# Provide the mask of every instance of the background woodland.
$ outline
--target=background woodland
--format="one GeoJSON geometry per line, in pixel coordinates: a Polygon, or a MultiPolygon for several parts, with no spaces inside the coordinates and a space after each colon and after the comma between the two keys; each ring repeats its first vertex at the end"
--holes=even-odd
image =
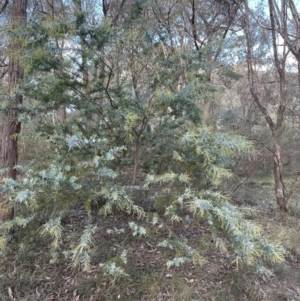
{"type": "Polygon", "coordinates": [[[7,300],[300,300],[299,197],[300,165],[299,161],[300,83],[300,4],[293,0],[168,0],[0,0],[0,131],[0,182],[0,294],[7,300]]]}

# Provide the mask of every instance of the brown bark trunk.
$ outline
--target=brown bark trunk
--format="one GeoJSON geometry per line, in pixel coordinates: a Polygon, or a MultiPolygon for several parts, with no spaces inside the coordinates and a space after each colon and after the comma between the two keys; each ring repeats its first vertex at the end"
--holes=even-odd
{"type": "Polygon", "coordinates": [[[67,114],[66,110],[66,106],[63,106],[61,109],[61,120],[62,124],[65,124],[66,122],[67,114]]]}
{"type": "Polygon", "coordinates": [[[140,137],[138,137],[134,147],[134,167],[133,172],[132,185],[136,185],[138,171],[139,165],[139,155],[140,141],[140,137]]]}
{"type": "MultiPolygon", "coordinates": [[[[5,172],[1,176],[2,180],[8,178],[16,179],[17,175],[15,167],[18,163],[18,136],[21,130],[21,124],[18,120],[16,108],[21,105],[23,101],[23,97],[21,94],[17,94],[11,104],[4,114],[4,124],[2,133],[1,150],[1,155],[2,165],[5,169],[5,172]]],[[[23,77],[23,71],[17,60],[18,54],[21,47],[19,43],[12,41],[9,47],[11,55],[10,53],[8,84],[9,94],[13,94],[18,84],[23,77]]],[[[26,16],[27,0],[13,0],[13,6],[12,19],[13,25],[26,20],[26,16]]],[[[4,221],[12,219],[14,216],[14,209],[9,207],[6,201],[5,195],[0,195],[0,221],[4,221]]]]}
{"type": "Polygon", "coordinates": [[[275,189],[275,193],[276,199],[278,206],[281,210],[288,211],[288,207],[286,203],[285,192],[285,187],[282,178],[282,164],[281,153],[281,149],[280,145],[276,143],[275,145],[275,149],[273,157],[274,157],[274,171],[275,189]]]}
{"type": "Polygon", "coordinates": [[[140,148],[141,138],[144,131],[147,125],[148,120],[146,119],[148,118],[143,118],[140,129],[138,132],[135,129],[134,131],[136,135],[136,141],[134,147],[134,156],[133,154],[134,160],[134,164],[132,181],[132,185],[136,185],[139,168],[139,162],[140,148]]]}
{"type": "Polygon", "coordinates": [[[297,176],[290,188],[287,190],[284,184],[282,176],[282,163],[280,146],[279,145],[275,145],[274,160],[274,168],[275,190],[275,194],[277,203],[279,208],[284,211],[287,212],[289,211],[289,205],[293,194],[297,188],[299,184],[300,180],[300,172],[298,172],[297,176]]]}

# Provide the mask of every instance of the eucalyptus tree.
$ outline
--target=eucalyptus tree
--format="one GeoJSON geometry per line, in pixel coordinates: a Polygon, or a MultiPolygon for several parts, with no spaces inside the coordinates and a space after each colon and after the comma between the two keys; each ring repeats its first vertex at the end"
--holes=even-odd
{"type": "MultiPolygon", "coordinates": [[[[172,52],[177,48],[182,52],[193,53],[195,70],[202,71],[202,75],[207,83],[213,84],[213,71],[220,67],[220,58],[224,50],[224,46],[228,37],[235,29],[235,25],[238,21],[240,17],[240,8],[243,2],[242,0],[236,1],[183,1],[169,1],[167,5],[164,1],[153,1],[152,8],[153,13],[158,23],[168,35],[162,41],[165,49],[172,52]]],[[[203,119],[206,124],[211,124],[213,118],[210,114],[213,108],[214,98],[210,96],[205,99],[203,104],[204,110],[203,119]]],[[[178,73],[180,72],[181,87],[184,81],[185,75],[184,61],[181,59],[179,66],[178,73]]]]}
{"type": "MultiPolygon", "coordinates": [[[[17,36],[12,35],[10,38],[8,49],[9,62],[7,71],[8,75],[7,82],[7,96],[6,107],[4,111],[4,119],[2,127],[1,148],[1,161],[2,168],[1,177],[2,181],[8,178],[16,181],[17,174],[16,167],[18,163],[18,136],[21,130],[21,124],[17,116],[17,112],[18,107],[22,106],[23,101],[23,97],[20,84],[24,76],[23,69],[19,62],[19,57],[21,53],[21,36],[15,35],[17,36]]],[[[11,24],[12,30],[16,30],[23,26],[26,21],[27,11],[27,0],[13,0],[12,7],[11,24]]],[[[0,195],[0,207],[1,205],[0,220],[3,221],[13,218],[14,214],[13,208],[7,207],[6,199],[4,195],[0,195]]],[[[9,3],[6,1],[1,10],[3,11],[9,3]]]]}
{"type": "Polygon", "coordinates": [[[298,71],[294,72],[290,65],[290,52],[295,53],[298,38],[293,26],[294,22],[293,20],[290,27],[289,17],[295,18],[295,7],[292,1],[276,1],[268,0],[268,15],[266,16],[251,11],[248,6],[248,2],[245,1],[244,26],[247,43],[247,59],[249,88],[255,103],[264,117],[270,131],[270,138],[271,140],[269,149],[273,155],[275,190],[276,201],[281,210],[288,211],[291,197],[297,186],[300,180],[300,172],[288,190],[283,180],[282,159],[282,143],[284,136],[283,132],[288,110],[294,100],[293,87],[298,71]],[[256,56],[259,54],[255,49],[257,46],[253,40],[254,32],[254,27],[251,26],[250,20],[253,15],[255,23],[265,35],[268,49],[267,60],[262,62],[261,57],[256,56]],[[281,6],[277,3],[281,2],[281,6]],[[279,7],[281,7],[281,13],[279,7]]]}
{"type": "MultiPolygon", "coordinates": [[[[293,0],[283,0],[279,1],[273,0],[269,0],[269,7],[270,17],[272,21],[271,26],[269,29],[273,32],[277,32],[284,42],[283,46],[287,48],[291,55],[295,58],[297,62],[298,74],[299,76],[300,64],[300,55],[299,48],[300,50],[299,36],[300,34],[299,7],[298,3],[293,0]]],[[[300,81],[298,84],[300,88],[300,81]]]]}

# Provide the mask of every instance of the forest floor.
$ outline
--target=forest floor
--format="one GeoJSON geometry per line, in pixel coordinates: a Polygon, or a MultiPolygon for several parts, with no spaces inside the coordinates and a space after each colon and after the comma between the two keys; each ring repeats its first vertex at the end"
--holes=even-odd
{"type": "MultiPolygon", "coordinates": [[[[49,249],[49,243],[33,239],[30,246],[22,248],[15,239],[15,252],[10,252],[0,269],[0,300],[33,301],[55,300],[60,301],[115,301],[119,300],[162,301],[192,301],[260,300],[265,301],[300,300],[300,195],[295,193],[289,215],[279,212],[273,199],[271,179],[266,178],[247,182],[234,193],[233,199],[236,204],[251,206],[254,211],[252,219],[262,225],[265,235],[280,242],[287,250],[285,263],[270,267],[274,274],[269,277],[257,275],[253,269],[237,267],[233,262],[233,257],[226,253],[220,251],[215,247],[209,227],[202,222],[192,223],[186,227],[179,223],[172,226],[172,234],[166,229],[137,238],[132,236],[128,224],[133,218],[122,215],[115,215],[104,218],[96,214],[93,218],[98,230],[94,236],[91,265],[88,271],[84,272],[72,267],[69,259],[64,259],[60,254],[55,261],[49,249]],[[178,268],[167,268],[166,262],[174,257],[173,252],[157,247],[157,243],[170,235],[188,239],[190,245],[198,249],[206,260],[202,266],[196,266],[190,263],[178,268]],[[128,262],[125,268],[126,275],[116,279],[104,274],[99,264],[118,256],[121,249],[126,249],[128,262]],[[125,229],[121,234],[108,234],[107,229],[125,229]]],[[[65,221],[64,244],[68,245],[70,241],[77,241],[87,218],[85,212],[76,210],[65,221]]]]}

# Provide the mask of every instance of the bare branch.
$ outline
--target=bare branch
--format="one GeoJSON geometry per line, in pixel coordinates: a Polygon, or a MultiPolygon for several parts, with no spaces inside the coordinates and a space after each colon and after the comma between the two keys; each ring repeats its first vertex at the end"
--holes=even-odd
{"type": "Polygon", "coordinates": [[[6,8],[9,2],[9,0],[5,0],[5,2],[2,7],[0,11],[0,14],[2,14],[6,8]]]}

